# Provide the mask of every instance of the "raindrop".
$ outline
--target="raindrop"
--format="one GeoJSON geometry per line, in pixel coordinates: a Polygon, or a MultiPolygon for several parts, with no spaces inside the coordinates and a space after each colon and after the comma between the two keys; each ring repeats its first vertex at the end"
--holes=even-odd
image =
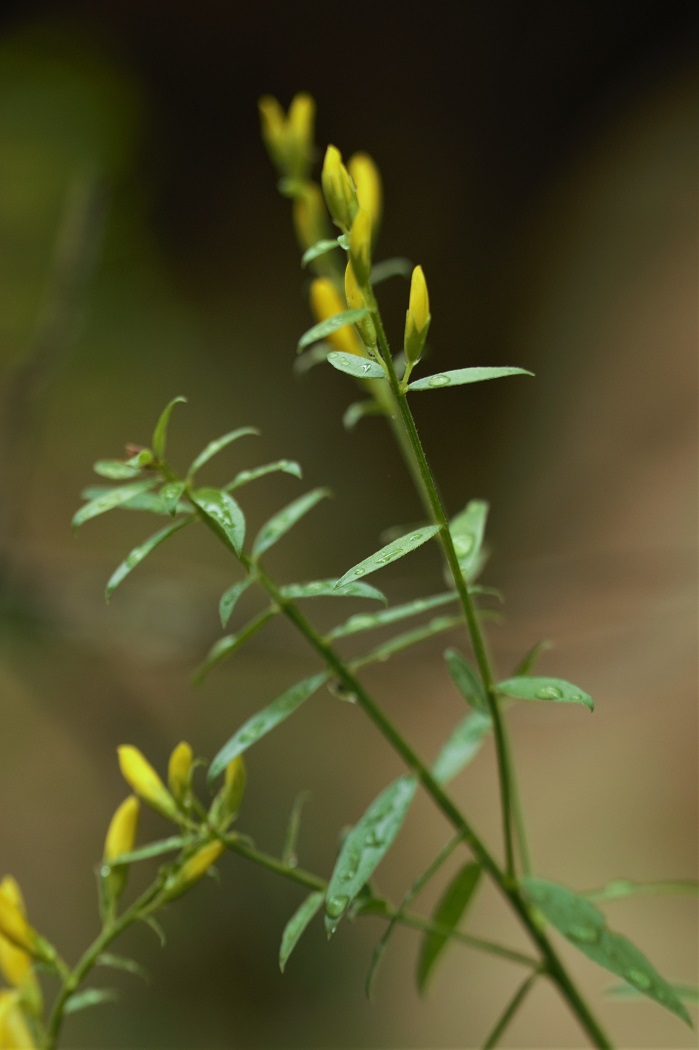
{"type": "Polygon", "coordinates": [[[100,867],[99,872],[100,877],[104,879],[108,878],[110,875],[112,870],[110,865],[105,864],[100,867]]]}
{"type": "Polygon", "coordinates": [[[429,387],[435,388],[436,387],[442,387],[450,384],[451,381],[448,375],[442,374],[438,374],[431,377],[428,382],[429,387]]]}
{"type": "Polygon", "coordinates": [[[353,573],[354,577],[359,577],[364,575],[366,571],[364,568],[356,568],[353,573]]]}
{"type": "Polygon", "coordinates": [[[349,897],[344,895],[338,895],[330,898],[326,904],[326,914],[332,919],[339,919],[345,910],[349,902],[349,897]]]}
{"type": "Polygon", "coordinates": [[[536,698],[544,700],[551,699],[555,700],[558,699],[562,699],[564,695],[562,690],[555,686],[545,686],[536,692],[536,698]]]}
{"type": "Polygon", "coordinates": [[[639,970],[633,968],[625,971],[624,975],[625,979],[639,989],[648,989],[652,983],[651,978],[645,973],[639,970]]]}
{"type": "Polygon", "coordinates": [[[590,926],[575,925],[568,928],[568,936],[573,940],[584,943],[591,944],[597,941],[599,936],[598,930],[594,927],[590,926]]]}

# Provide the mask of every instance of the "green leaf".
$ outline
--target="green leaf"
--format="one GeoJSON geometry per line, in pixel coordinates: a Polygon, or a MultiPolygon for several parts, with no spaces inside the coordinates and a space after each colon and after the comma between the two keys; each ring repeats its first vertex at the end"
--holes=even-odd
{"type": "Polygon", "coordinates": [[[450,532],[462,575],[467,580],[472,578],[476,575],[482,564],[482,547],[489,506],[487,502],[480,500],[471,500],[461,512],[454,517],[450,523],[450,532]]]}
{"type": "Polygon", "coordinates": [[[327,679],[328,675],[325,671],[309,677],[295,684],[278,697],[266,708],[248,720],[221,748],[211,763],[208,775],[208,781],[210,785],[219,774],[223,772],[230,761],[243,752],[295,712],[327,679]]]}
{"type": "Polygon", "coordinates": [[[525,369],[514,367],[473,367],[453,370],[422,378],[408,384],[408,390],[429,390],[467,384],[515,375],[531,375],[535,374],[525,369]]]}
{"type": "Polygon", "coordinates": [[[487,700],[480,678],[463,655],[455,649],[449,649],[444,652],[444,657],[450,677],[463,698],[474,708],[484,712],[488,711],[487,700]]]}
{"type": "Polygon", "coordinates": [[[105,952],[98,955],[95,961],[96,965],[117,969],[127,972],[142,979],[146,982],[150,980],[150,975],[146,969],[130,958],[105,952]]]}
{"type": "Polygon", "coordinates": [[[403,536],[385,546],[375,553],[355,565],[344,574],[338,582],[337,587],[343,586],[375,571],[397,560],[423,544],[438,533],[440,529],[439,525],[425,526],[403,536]]]}
{"type": "Polygon", "coordinates": [[[306,250],[301,259],[301,264],[303,268],[320,256],[324,255],[335,249],[341,247],[338,243],[338,238],[333,239],[320,240],[306,250]]]}
{"type": "Polygon", "coordinates": [[[110,480],[125,480],[132,479],[139,476],[140,472],[140,467],[130,462],[119,460],[102,460],[95,463],[93,467],[94,471],[99,475],[110,480]]]}
{"type": "Polygon", "coordinates": [[[282,973],[291,954],[303,933],[323,904],[324,896],[323,891],[314,891],[305,899],[286,925],[282,938],[279,955],[279,965],[282,973]]]}
{"type": "Polygon", "coordinates": [[[463,614],[450,617],[438,617],[419,627],[396,636],[369,652],[353,660],[351,664],[352,668],[358,668],[377,661],[384,662],[396,653],[401,651],[443,632],[457,628],[463,627],[463,614]]]}
{"type": "MultiPolygon", "coordinates": [[[[147,491],[136,495],[124,502],[119,504],[117,509],[123,510],[153,513],[162,516],[171,516],[161,496],[162,488],[158,494],[147,491]]],[[[94,500],[105,497],[116,490],[113,488],[90,487],[82,491],[83,499],[94,500]]],[[[177,505],[176,512],[182,514],[194,514],[191,505],[181,500],[177,505]]]]}
{"type": "Polygon", "coordinates": [[[215,488],[201,488],[191,493],[190,498],[203,514],[207,523],[238,555],[241,551],[245,535],[245,519],[239,504],[227,493],[215,488]]]}
{"type": "Polygon", "coordinates": [[[180,501],[186,487],[185,481],[172,481],[166,483],[160,490],[158,495],[162,501],[165,511],[172,516],[176,514],[180,506],[180,501]]]}
{"type": "Polygon", "coordinates": [[[423,994],[436,964],[441,957],[450,940],[449,934],[458,926],[477,888],[481,874],[481,865],[471,861],[459,871],[447,887],[432,916],[432,922],[444,930],[426,933],[423,939],[418,961],[416,978],[418,990],[423,994]]]}
{"type": "Polygon", "coordinates": [[[403,823],[416,792],[418,781],[416,775],[405,775],[392,783],[372,802],[359,821],[350,831],[344,841],[326,892],[325,921],[328,937],[334,932],[343,915],[369,879],[391,846],[403,823]]]}
{"type": "Polygon", "coordinates": [[[338,351],[330,351],[327,356],[327,362],[340,371],[360,379],[386,379],[386,374],[384,366],[375,361],[355,354],[338,351]]]}
{"type": "Polygon", "coordinates": [[[115,990],[109,989],[98,989],[90,988],[70,996],[65,1001],[63,1005],[63,1012],[66,1014],[72,1014],[96,1006],[116,1002],[120,996],[115,990]]]}
{"type": "Polygon", "coordinates": [[[300,352],[313,343],[325,338],[342,328],[369,316],[370,312],[367,308],[358,308],[344,311],[315,325],[303,334],[296,349],[300,352]]]}
{"type": "Polygon", "coordinates": [[[182,850],[197,841],[197,835],[188,835],[186,836],[174,836],[154,842],[129,852],[120,855],[109,862],[109,867],[117,867],[142,861],[171,852],[182,850]]]}
{"type": "Polygon", "coordinates": [[[278,512],[264,524],[256,536],[252,549],[252,558],[256,559],[275,544],[280,539],[307,513],[321,500],[332,495],[327,488],[317,488],[298,498],[278,512]]]}
{"type": "Polygon", "coordinates": [[[699,892],[699,882],[695,880],[666,880],[642,883],[624,879],[615,879],[599,890],[586,891],[583,895],[586,899],[602,901],[614,900],[637,895],[666,895],[697,896],[699,892]]]}
{"type": "Polygon", "coordinates": [[[519,699],[549,701],[561,703],[580,703],[592,711],[594,707],[594,702],[591,696],[569,682],[557,678],[529,676],[511,678],[498,683],[496,689],[505,695],[519,699]]]}
{"type": "Polygon", "coordinates": [[[350,597],[365,598],[387,603],[386,597],[377,589],[365,583],[359,581],[345,585],[341,589],[337,585],[338,581],[336,578],[326,579],[286,585],[280,588],[283,597],[289,600],[296,600],[322,596],[327,597],[350,597]]]}
{"type": "Polygon", "coordinates": [[[552,647],[552,643],[547,640],[542,640],[534,645],[524,656],[515,670],[514,677],[520,677],[530,675],[540,657],[544,652],[552,647]]]}
{"type": "Polygon", "coordinates": [[[433,766],[432,775],[441,786],[458,774],[475,757],[492,726],[489,716],[479,711],[474,711],[459,722],[442,747],[433,766]]]}
{"type": "Polygon", "coordinates": [[[283,459],[259,467],[245,470],[238,473],[232,481],[223,487],[223,491],[231,491],[239,487],[249,483],[270,473],[279,471],[287,473],[300,479],[302,476],[302,470],[299,464],[294,461],[283,459]]]}
{"type": "Polygon", "coordinates": [[[186,525],[191,524],[192,517],[179,520],[154,534],[133,549],[112,574],[106,586],[106,599],[109,600],[116,589],[126,577],[132,571],[157,547],[186,525]]]}
{"type": "MultiPolygon", "coordinates": [[[[627,1000],[640,1000],[644,998],[643,992],[628,984],[623,984],[607,988],[605,994],[613,998],[627,1000]]],[[[699,988],[694,985],[682,984],[673,982],[670,986],[679,999],[689,1002],[699,1002],[699,988]]]]}
{"type": "Polygon", "coordinates": [[[164,459],[166,448],[167,432],[170,416],[175,405],[179,403],[186,403],[187,398],[179,396],[172,399],[164,409],[159,418],[153,433],[152,442],[152,446],[154,454],[157,460],[161,461],[164,459]]]}
{"type": "Polygon", "coordinates": [[[372,287],[390,278],[397,276],[409,278],[412,273],[413,265],[411,261],[406,258],[400,257],[394,257],[377,263],[372,267],[370,279],[372,287]]]}
{"type": "Polygon", "coordinates": [[[260,631],[279,611],[275,606],[263,611],[236,634],[222,637],[211,647],[205,659],[195,672],[193,677],[196,684],[201,684],[205,677],[218,665],[260,631]]]}
{"type": "Polygon", "coordinates": [[[99,490],[99,494],[92,498],[76,512],[72,520],[72,528],[76,529],[87,521],[131,501],[154,487],[159,481],[159,477],[153,477],[148,479],[104,490],[99,490]]]}
{"type": "Polygon", "coordinates": [[[383,610],[377,613],[361,613],[353,615],[344,623],[332,629],[328,634],[328,638],[332,639],[372,629],[380,628],[393,623],[422,613],[443,605],[451,603],[458,599],[456,592],[446,592],[437,595],[419,599],[383,610]]]}
{"type": "Polygon", "coordinates": [[[610,930],[602,913],[586,899],[568,888],[540,878],[525,878],[523,888],[528,898],[550,923],[580,951],[603,968],[619,976],[645,996],[652,999],[675,1014],[691,1026],[691,1022],[686,1010],[669,983],[660,976],[646,958],[627,938],[610,930]]]}
{"type": "Polygon", "coordinates": [[[326,362],[328,354],[332,349],[332,345],[326,342],[322,342],[316,344],[310,348],[301,356],[296,358],[292,366],[294,374],[302,375],[318,365],[326,362]]]}
{"type": "Polygon", "coordinates": [[[369,415],[383,415],[385,410],[373,399],[364,401],[352,403],[346,410],[342,419],[343,427],[347,430],[352,430],[361,419],[369,415]]]}
{"type": "Polygon", "coordinates": [[[235,583],[224,592],[219,601],[219,613],[222,627],[225,628],[240,597],[252,582],[252,577],[249,576],[241,581],[235,583]]]}
{"type": "Polygon", "coordinates": [[[259,436],[260,432],[258,429],[251,427],[242,427],[227,433],[219,438],[213,440],[199,453],[190,466],[187,472],[187,478],[193,478],[200,468],[223,449],[233,442],[241,437],[250,435],[259,436]]]}

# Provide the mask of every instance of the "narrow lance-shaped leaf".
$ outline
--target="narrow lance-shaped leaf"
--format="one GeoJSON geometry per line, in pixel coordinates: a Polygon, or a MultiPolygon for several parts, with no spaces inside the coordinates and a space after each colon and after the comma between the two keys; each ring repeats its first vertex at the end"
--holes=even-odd
{"type": "Polygon", "coordinates": [[[332,629],[328,636],[333,639],[372,629],[377,629],[410,617],[415,616],[445,604],[451,603],[458,599],[456,592],[446,592],[441,594],[415,600],[411,602],[388,608],[377,613],[361,613],[353,615],[344,623],[332,629]]]}
{"type": "Polygon", "coordinates": [[[203,514],[207,523],[238,555],[242,549],[245,535],[245,519],[239,504],[227,493],[215,488],[201,488],[191,493],[190,498],[203,514]]]}
{"type": "Polygon", "coordinates": [[[482,563],[482,547],[489,506],[487,502],[480,500],[470,500],[464,510],[455,516],[450,523],[450,532],[462,575],[467,580],[475,576],[482,563]]]}
{"type": "Polygon", "coordinates": [[[440,373],[411,382],[408,386],[408,390],[428,390],[439,389],[447,387],[467,384],[516,375],[534,375],[530,371],[516,367],[470,367],[440,373]]]}
{"type": "Polygon", "coordinates": [[[273,472],[282,472],[287,473],[300,479],[302,476],[302,470],[300,466],[297,462],[286,459],[282,459],[277,461],[254,468],[244,470],[239,472],[232,481],[223,487],[223,491],[232,491],[235,489],[273,472]]]}
{"type": "Polygon", "coordinates": [[[562,679],[548,677],[528,676],[510,678],[498,683],[496,687],[499,692],[507,696],[525,700],[550,701],[560,703],[580,703],[592,711],[594,708],[594,702],[591,696],[576,686],[562,679]]]}
{"type": "Polygon", "coordinates": [[[266,708],[248,720],[221,748],[211,763],[208,775],[208,781],[211,785],[216,777],[224,771],[229,762],[263,737],[297,710],[328,678],[327,672],[322,672],[305,679],[288,689],[266,708]]]}
{"type": "Polygon", "coordinates": [[[115,508],[127,503],[155,486],[160,478],[154,477],[145,480],[139,481],[105,490],[99,490],[99,494],[92,498],[76,512],[72,520],[72,528],[75,529],[90,519],[108,512],[115,508]]]}
{"type": "Polygon", "coordinates": [[[432,775],[441,786],[458,774],[475,757],[492,726],[489,716],[479,711],[474,711],[459,722],[442,747],[433,766],[432,775]]]}
{"type": "Polygon", "coordinates": [[[185,836],[174,836],[151,843],[127,853],[122,854],[110,861],[108,866],[115,867],[150,859],[157,856],[183,849],[193,844],[198,839],[194,834],[185,836]]]}
{"type": "Polygon", "coordinates": [[[279,965],[282,973],[291,954],[303,933],[323,904],[324,896],[323,891],[314,891],[305,899],[287,923],[283,933],[279,955],[279,965]]]}
{"type": "Polygon", "coordinates": [[[225,628],[240,597],[253,581],[252,576],[247,576],[241,581],[236,582],[224,592],[219,601],[219,613],[222,626],[225,628]]]}
{"type": "Polygon", "coordinates": [[[152,442],[153,451],[157,459],[162,461],[165,455],[167,436],[167,432],[170,416],[175,405],[179,403],[186,403],[187,398],[179,396],[172,399],[164,409],[159,418],[153,433],[152,442]]]}
{"type": "Polygon", "coordinates": [[[339,371],[360,379],[381,379],[386,378],[385,368],[378,362],[355,354],[338,351],[331,351],[327,356],[327,362],[339,371]]]}
{"type": "Polygon", "coordinates": [[[432,916],[432,923],[444,929],[424,934],[418,961],[416,977],[418,990],[423,994],[434,968],[448,944],[450,932],[456,929],[473,897],[481,875],[481,868],[479,864],[472,862],[465,865],[456,875],[448,886],[440,900],[432,916]]]}
{"type": "Polygon", "coordinates": [[[299,341],[297,349],[301,351],[315,342],[325,338],[342,328],[358,321],[369,315],[370,311],[366,307],[344,311],[315,325],[304,334],[299,341]]]}
{"type": "Polygon", "coordinates": [[[537,643],[527,651],[516,668],[513,677],[518,677],[527,676],[531,674],[540,657],[544,652],[552,647],[552,643],[547,640],[542,640],[537,643]]]}
{"type": "Polygon", "coordinates": [[[583,895],[586,899],[602,901],[620,899],[637,895],[675,895],[696,897],[699,893],[699,881],[688,879],[666,880],[641,883],[625,879],[616,879],[611,881],[599,890],[586,891],[583,895]]]}
{"type": "Polygon", "coordinates": [[[465,700],[474,708],[481,711],[487,711],[487,700],[481,680],[464,656],[455,649],[449,649],[444,652],[444,657],[449,674],[456,687],[465,700]]]}
{"type": "Polygon", "coordinates": [[[301,261],[301,265],[305,268],[311,262],[335,249],[341,247],[338,242],[338,239],[327,239],[318,241],[307,249],[302,256],[301,261]]]}
{"type": "Polygon", "coordinates": [[[233,442],[241,437],[249,435],[259,436],[259,430],[252,427],[242,427],[227,433],[219,438],[213,440],[199,453],[190,466],[187,472],[187,477],[192,478],[200,468],[223,449],[233,442]]]}
{"type": "Polygon", "coordinates": [[[296,600],[317,597],[348,597],[365,598],[382,602],[386,604],[387,600],[381,591],[365,583],[359,581],[339,587],[337,578],[326,579],[285,585],[280,589],[283,597],[289,600],[296,600]]]}
{"type": "Polygon", "coordinates": [[[284,864],[294,867],[297,863],[297,844],[300,831],[302,811],[303,807],[310,797],[310,792],[302,791],[295,798],[288,821],[281,858],[284,864]]]}
{"type": "Polygon", "coordinates": [[[414,264],[406,258],[402,257],[393,257],[374,264],[371,271],[370,281],[373,287],[394,276],[399,276],[405,278],[409,278],[414,268],[414,264]]]}
{"type": "Polygon", "coordinates": [[[102,477],[115,481],[132,479],[138,477],[140,473],[140,467],[132,463],[121,460],[102,460],[97,462],[93,466],[93,470],[102,477]]]}
{"type": "MultiPolygon", "coordinates": [[[[644,994],[631,985],[625,984],[609,987],[604,994],[616,999],[633,1000],[639,1000],[644,998],[644,994]]],[[[678,998],[685,1001],[695,1003],[699,1002],[699,986],[677,983],[673,982],[670,986],[678,998]]]]}
{"type": "Polygon", "coordinates": [[[375,399],[365,401],[352,403],[344,412],[342,420],[343,425],[346,430],[352,430],[361,419],[369,415],[379,415],[384,414],[384,409],[375,399]]]}
{"type": "Polygon", "coordinates": [[[158,495],[162,501],[165,511],[172,516],[176,514],[180,506],[180,500],[184,493],[186,486],[185,481],[171,481],[162,486],[158,495]]]}
{"type": "Polygon", "coordinates": [[[186,525],[191,524],[192,518],[184,518],[161,530],[150,537],[132,550],[114,572],[106,585],[106,599],[109,600],[116,589],[130,572],[134,570],[152,551],[186,525]]]}
{"type": "Polygon", "coordinates": [[[252,551],[253,559],[259,558],[261,554],[270,548],[281,538],[307,513],[321,500],[331,495],[327,488],[317,488],[298,498],[270,518],[262,527],[258,533],[253,544],[252,551]]]}
{"type": "Polygon", "coordinates": [[[325,921],[328,936],[334,932],[343,915],[369,879],[392,844],[404,821],[417,789],[418,781],[415,775],[405,775],[392,783],[373,801],[359,821],[350,831],[344,841],[326,892],[325,921]]]}
{"type": "Polygon", "coordinates": [[[115,1002],[119,999],[119,993],[112,989],[103,989],[89,988],[68,997],[63,1004],[63,1012],[66,1014],[73,1014],[88,1008],[115,1002]]]}
{"type": "Polygon", "coordinates": [[[528,898],[552,925],[579,950],[603,968],[619,976],[642,994],[652,999],[679,1017],[691,1026],[689,1015],[670,984],[662,978],[641,952],[625,937],[610,930],[602,913],[588,900],[568,888],[540,878],[525,878],[523,887],[528,898]]]}
{"type": "Polygon", "coordinates": [[[440,525],[433,525],[420,528],[399,538],[385,546],[375,553],[355,565],[344,574],[338,582],[337,586],[340,587],[375,571],[397,560],[425,543],[439,532],[440,525]]]}
{"type": "Polygon", "coordinates": [[[461,614],[449,617],[437,617],[427,623],[408,632],[404,632],[387,641],[371,651],[356,658],[352,662],[352,667],[357,668],[378,661],[384,662],[396,653],[402,651],[445,631],[452,630],[463,626],[463,618],[461,614]]]}
{"type": "Polygon", "coordinates": [[[222,637],[211,647],[206,657],[193,676],[195,683],[200,684],[213,668],[218,665],[255,635],[280,611],[274,606],[264,610],[236,634],[222,637]]]}
{"type": "MultiPolygon", "coordinates": [[[[151,491],[138,492],[123,502],[118,503],[118,509],[123,510],[153,513],[162,516],[173,516],[162,499],[163,486],[157,494],[151,491]]],[[[116,490],[112,488],[89,487],[82,492],[83,499],[92,500],[97,500],[108,496],[116,490]]],[[[182,500],[176,505],[176,512],[180,514],[192,514],[193,510],[190,504],[182,500]]],[[[148,487],[152,488],[157,483],[155,479],[148,479],[148,487]]],[[[113,509],[110,505],[109,509],[113,509]]]]}
{"type": "Polygon", "coordinates": [[[142,979],[148,983],[150,976],[147,970],[131,958],[104,952],[99,954],[96,958],[95,962],[97,965],[121,970],[129,973],[142,979]]]}

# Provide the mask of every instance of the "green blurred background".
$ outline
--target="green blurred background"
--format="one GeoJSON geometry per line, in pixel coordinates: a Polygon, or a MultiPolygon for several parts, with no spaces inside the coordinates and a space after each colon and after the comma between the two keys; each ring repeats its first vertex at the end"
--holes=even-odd
{"type": "MultiPolygon", "coordinates": [[[[247,466],[286,456],[302,461],[305,487],[329,483],[337,493],[269,556],[270,567],[288,580],[338,574],[375,547],[384,527],[419,517],[418,505],[380,421],[368,420],[347,435],[339,418],[356,393],[349,378],[322,368],[293,377],[294,342],[308,325],[306,286],[287,212],[258,136],[256,98],[311,90],[318,102],[318,142],[372,153],[384,174],[386,203],[380,255],[407,255],[425,267],[432,299],[432,358],[437,369],[473,364],[520,364],[538,377],[420,397],[414,409],[451,513],[475,495],[491,502],[489,582],[507,591],[506,622],[491,631],[493,652],[504,674],[539,637],[556,639],[541,671],[577,680],[598,699],[596,713],[521,705],[512,718],[537,870],[583,889],[617,875],[654,880],[697,872],[696,515],[696,20],[682,3],[464,4],[457,17],[446,5],[251,5],[120,0],[117,4],[7,4],[0,16],[0,356],[2,367],[0,869],[21,881],[33,922],[73,960],[96,929],[94,871],[110,814],[125,792],[116,765],[115,746],[135,742],[161,767],[180,738],[209,758],[245,717],[316,666],[291,631],[274,625],[197,689],[190,674],[219,632],[215,604],[236,572],[205,535],[177,535],[104,607],[102,586],[117,563],[153,527],[137,516],[112,514],[71,537],[69,523],[96,458],[121,455],[125,441],[145,442],[165,401],[186,393],[171,426],[171,454],[183,467],[210,437],[249,423],[263,430],[211,464],[212,484],[247,466]]],[[[208,883],[168,910],[164,952],[148,930],[132,932],[126,945],[152,972],[150,987],[122,979],[123,1005],[77,1015],[65,1029],[65,1046],[78,1048],[471,1047],[483,1039],[519,978],[514,969],[462,950],[451,953],[426,1001],[411,990],[417,938],[399,932],[370,1005],[362,981],[381,923],[365,919],[325,943],[319,925],[308,932],[282,978],[275,963],[281,932],[299,891],[233,857],[225,857],[220,885],[208,883]]],[[[339,832],[400,769],[354,707],[319,696],[252,753],[242,826],[264,849],[279,850],[293,795],[311,789],[300,846],[303,865],[329,873],[339,832]]],[[[366,676],[397,723],[430,757],[462,711],[440,663],[441,641],[366,676]]],[[[696,911],[687,899],[610,905],[611,922],[635,939],[669,980],[697,980],[696,911]]],[[[441,818],[422,800],[379,874],[381,887],[397,898],[449,834],[441,818]]],[[[654,1005],[605,1002],[599,1012],[622,1047],[690,1047],[696,1036],[654,1005]]],[[[505,1036],[504,1047],[579,1047],[585,1040],[554,995],[542,984],[505,1036]]],[[[496,846],[498,808],[489,750],[456,784],[457,795],[496,846]]],[[[383,582],[395,600],[440,589],[437,553],[425,550],[385,571],[383,582]]],[[[281,475],[244,491],[252,527],[302,489],[281,475]]],[[[473,916],[473,931],[520,939],[488,890],[473,916]]],[[[381,294],[396,344],[401,337],[407,287],[395,280],[381,294]]],[[[584,988],[596,998],[611,982],[580,958],[569,959],[584,988]]],[[[318,607],[325,624],[338,607],[318,607]]],[[[143,833],[164,830],[154,817],[143,833]]]]}

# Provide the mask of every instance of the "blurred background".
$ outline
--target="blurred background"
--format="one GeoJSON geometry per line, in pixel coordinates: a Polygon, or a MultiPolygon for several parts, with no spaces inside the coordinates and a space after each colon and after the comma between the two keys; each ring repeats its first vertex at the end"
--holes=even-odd
{"type": "MultiPolygon", "coordinates": [[[[505,621],[491,630],[491,647],[503,675],[541,637],[556,641],[540,671],[576,680],[598,700],[596,713],[523,704],[511,716],[537,872],[584,889],[619,875],[646,880],[697,875],[696,478],[697,24],[690,4],[591,0],[581,3],[425,5],[409,2],[371,7],[120,0],[119,4],[5,2],[0,15],[0,471],[0,708],[0,870],[20,880],[34,924],[74,960],[97,929],[94,871],[109,816],[126,792],[115,762],[117,744],[135,742],[161,769],[181,738],[209,759],[242,720],[316,665],[290,630],[273,625],[196,689],[190,674],[220,632],[216,604],[236,570],[203,534],[178,534],[104,605],[103,583],[128,550],[154,527],[134,514],[110,514],[71,537],[69,523],[96,459],[121,455],[126,442],[147,443],[159,411],[173,395],[188,395],[171,422],[170,454],[183,468],[210,438],[244,424],[262,428],[212,463],[208,480],[220,484],[241,468],[288,456],[304,464],[304,482],[277,476],[244,490],[251,528],[306,488],[329,483],[336,493],[269,555],[269,567],[285,581],[336,575],[377,547],[382,529],[420,517],[419,506],[381,421],[368,419],[348,435],[340,415],[357,394],[351,380],[327,368],[293,376],[295,340],[309,325],[307,289],[285,202],[259,140],[256,99],[271,92],[286,106],[296,90],[309,90],[318,101],[318,144],[371,152],[382,170],[387,200],[379,256],[405,255],[425,266],[431,297],[434,368],[516,363],[538,375],[415,398],[418,424],[452,514],[475,496],[491,501],[489,583],[506,590],[505,621]]],[[[365,1001],[362,981],[382,924],[367,918],[325,942],[319,923],[307,932],[282,978],[276,962],[281,930],[302,897],[293,887],[228,855],[218,885],[208,882],[169,910],[165,951],[146,928],[123,943],[153,974],[148,987],[125,975],[122,1005],[78,1014],[65,1029],[66,1048],[439,1048],[479,1046],[520,977],[513,967],[454,949],[425,1001],[413,991],[417,936],[399,931],[380,976],[375,1003],[365,1001]]],[[[300,847],[302,865],[329,873],[340,827],[352,822],[401,767],[352,706],[320,695],[249,755],[249,787],[240,826],[266,850],[280,851],[292,798],[309,788],[300,847]]],[[[463,711],[441,663],[442,639],[366,676],[389,713],[430,758],[463,711]]],[[[696,910],[691,900],[651,898],[609,905],[610,923],[630,936],[669,980],[697,981],[696,910]]],[[[620,1048],[690,1047],[696,1036],[656,1006],[599,1000],[612,979],[561,947],[620,1048]]],[[[421,799],[377,880],[396,900],[450,834],[442,819],[421,799]]],[[[534,992],[502,1042],[509,1047],[583,1047],[586,1040],[545,985],[534,992]]],[[[492,756],[488,747],[454,787],[492,847],[499,848],[492,756]]],[[[395,600],[441,589],[438,554],[426,548],[376,578],[395,600]]],[[[472,929],[521,944],[519,932],[487,889],[473,914],[472,929]]],[[[395,345],[401,340],[408,287],[398,278],[381,289],[395,345]]],[[[321,624],[346,611],[319,605],[321,624]]],[[[441,888],[437,882],[420,903],[429,910],[441,888]]],[[[143,834],[166,831],[154,817],[143,834]]]]}

